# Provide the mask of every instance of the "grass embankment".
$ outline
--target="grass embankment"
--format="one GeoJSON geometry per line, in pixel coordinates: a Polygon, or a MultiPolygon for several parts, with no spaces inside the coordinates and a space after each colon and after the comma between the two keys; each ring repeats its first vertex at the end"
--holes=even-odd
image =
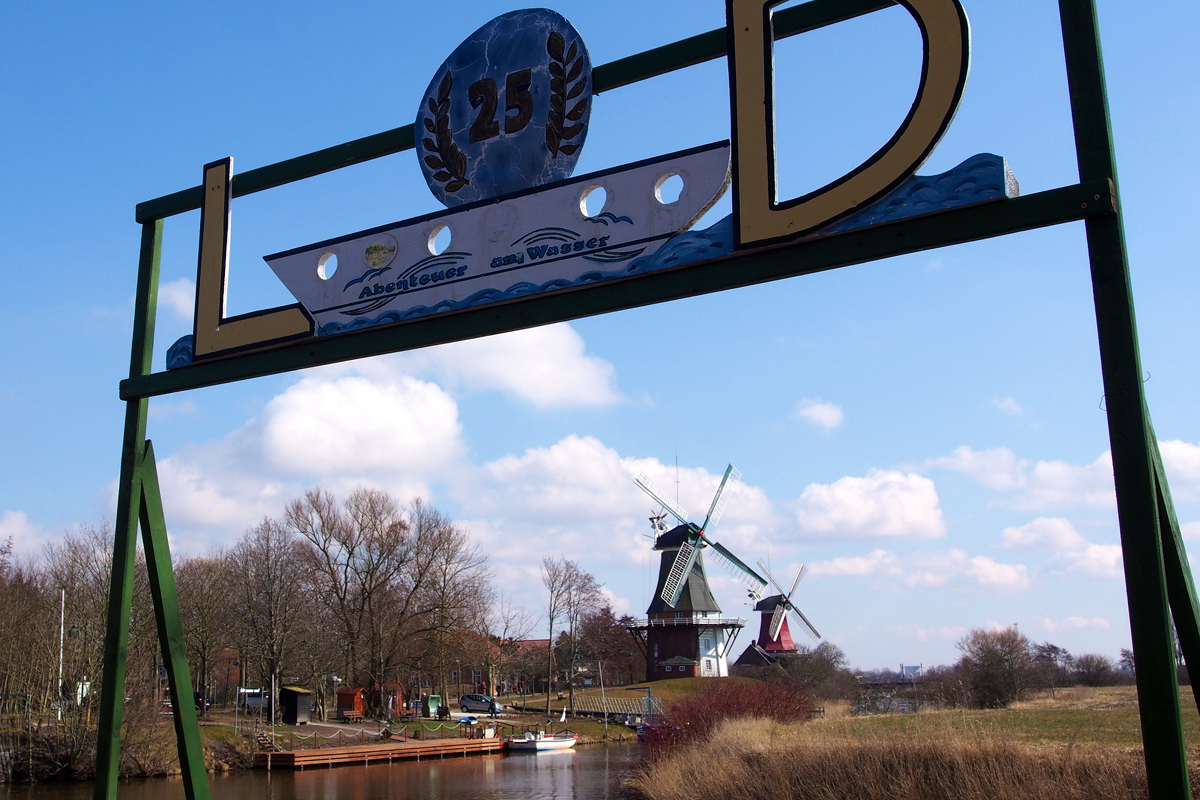
{"type": "MultiPolygon", "coordinates": [[[[996,711],[962,710],[868,717],[839,717],[805,723],[781,724],[759,719],[726,720],[706,740],[669,752],[647,764],[629,783],[633,796],[655,800],[778,800],[782,798],[817,798],[832,800],[935,798],[991,798],[1019,800],[1147,797],[1136,696],[1132,686],[1112,689],[1072,689],[996,711]]],[[[1184,687],[1182,701],[1188,740],[1200,744],[1200,720],[1190,690],[1184,687]]],[[[1200,745],[1189,748],[1193,787],[1200,787],[1200,745]]]]}

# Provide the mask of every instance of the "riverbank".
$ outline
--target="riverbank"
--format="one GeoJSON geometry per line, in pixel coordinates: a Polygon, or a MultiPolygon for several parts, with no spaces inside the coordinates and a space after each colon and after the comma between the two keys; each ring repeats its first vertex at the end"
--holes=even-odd
{"type": "MultiPolygon", "coordinates": [[[[384,722],[371,720],[361,723],[316,722],[301,726],[257,727],[243,719],[235,721],[232,712],[213,711],[200,720],[201,743],[208,772],[216,774],[242,772],[253,768],[256,754],[272,748],[303,751],[325,748],[384,745],[384,722]]],[[[26,784],[31,783],[88,781],[94,778],[95,728],[56,723],[52,718],[30,728],[0,730],[0,783],[26,784]]],[[[157,719],[137,726],[123,741],[120,768],[121,779],[168,777],[179,774],[174,731],[170,716],[162,713],[157,719]]],[[[560,713],[551,716],[539,715],[504,716],[499,719],[499,735],[519,735],[533,727],[552,733],[566,729],[579,734],[578,746],[636,742],[635,730],[593,719],[572,717],[560,723],[560,713]]],[[[460,713],[451,722],[423,719],[391,724],[392,736],[417,741],[465,740],[463,732],[475,728],[459,726],[460,713]]],[[[483,718],[476,724],[487,724],[490,720],[483,718]]]]}
{"type": "MultiPolygon", "coordinates": [[[[834,718],[804,723],[780,724],[758,719],[726,720],[706,740],[664,754],[635,773],[628,786],[632,796],[645,800],[770,800],[797,795],[844,800],[886,797],[892,800],[987,798],[1002,800],[1057,800],[1146,797],[1146,785],[1136,693],[1132,686],[1107,689],[1071,688],[999,710],[930,711],[916,714],[834,718]]],[[[1200,720],[1190,690],[1184,686],[1181,699],[1189,741],[1200,742],[1200,720]]],[[[1189,748],[1193,788],[1200,787],[1200,746],[1189,748]]]]}

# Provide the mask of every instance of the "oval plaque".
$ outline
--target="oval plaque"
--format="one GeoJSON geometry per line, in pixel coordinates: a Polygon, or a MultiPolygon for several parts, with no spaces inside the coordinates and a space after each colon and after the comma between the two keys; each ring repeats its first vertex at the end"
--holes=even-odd
{"type": "Polygon", "coordinates": [[[526,9],[503,14],[480,28],[459,45],[436,72],[422,100],[416,121],[417,149],[421,169],[434,196],[451,208],[571,177],[587,133],[592,98],[591,64],[583,38],[563,16],[546,9],[526,9]]]}

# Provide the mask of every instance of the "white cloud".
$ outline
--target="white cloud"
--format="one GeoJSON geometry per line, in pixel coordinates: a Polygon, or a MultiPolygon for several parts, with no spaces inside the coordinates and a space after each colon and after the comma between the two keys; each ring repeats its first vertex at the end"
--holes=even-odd
{"type": "MultiPolygon", "coordinates": [[[[596,438],[571,435],[548,447],[530,448],[524,454],[504,456],[473,471],[473,477],[454,491],[464,509],[473,519],[486,519],[490,540],[502,551],[513,553],[564,552],[568,557],[617,562],[623,565],[643,562],[651,545],[649,517],[658,506],[635,486],[633,478],[642,471],[674,497],[676,469],[653,459],[625,458],[596,438]]],[[[750,553],[763,530],[773,530],[783,522],[762,489],[741,482],[730,488],[725,514],[711,534],[736,552],[750,553]]],[[[701,521],[723,476],[698,468],[679,469],[679,501],[696,523],[701,521]]]]}
{"type": "Polygon", "coordinates": [[[267,403],[262,415],[261,436],[265,459],[283,472],[304,475],[339,475],[352,472],[362,475],[383,472],[420,472],[438,469],[461,458],[460,425],[454,400],[436,385],[404,376],[391,383],[380,383],[359,377],[343,377],[332,381],[307,377],[267,403]]]}
{"type": "Polygon", "coordinates": [[[44,544],[52,538],[46,531],[29,520],[26,512],[7,510],[0,517],[0,545],[3,545],[11,536],[13,547],[13,553],[20,555],[31,555],[39,551],[44,544]]]}
{"type": "Polygon", "coordinates": [[[804,398],[797,403],[795,413],[797,417],[827,430],[832,430],[842,425],[844,421],[844,411],[835,404],[823,402],[820,398],[804,398]]]}
{"type": "Polygon", "coordinates": [[[1001,546],[1007,548],[1026,548],[1047,550],[1057,554],[1049,563],[1052,571],[1061,574],[1085,578],[1116,578],[1122,576],[1122,553],[1120,545],[1104,545],[1091,543],[1080,534],[1068,520],[1060,518],[1048,518],[1042,517],[1022,526],[1006,528],[1001,535],[1001,546]]]}
{"type": "Polygon", "coordinates": [[[563,323],[449,344],[375,360],[360,370],[368,375],[380,372],[430,376],[443,385],[477,391],[497,390],[513,395],[541,409],[576,406],[604,406],[622,402],[623,398],[616,385],[616,371],[610,362],[586,353],[585,341],[570,324],[563,323]]]}
{"type": "Polygon", "coordinates": [[[1017,458],[1012,450],[1005,448],[996,448],[977,452],[968,446],[961,446],[947,456],[927,461],[927,466],[960,472],[968,475],[988,488],[1005,491],[1021,487],[1025,482],[1025,470],[1028,462],[1017,458]]]}
{"type": "Polygon", "coordinates": [[[1029,474],[1025,493],[1014,500],[1016,507],[1026,509],[1043,509],[1053,507],[1083,507],[1106,508],[1115,506],[1115,495],[1111,454],[1106,452],[1089,465],[1076,465],[1061,461],[1038,461],[1029,474]]]}
{"type": "Polygon", "coordinates": [[[1177,497],[1191,499],[1200,488],[1200,446],[1177,440],[1158,442],[1172,495],[1177,497]]]}
{"type": "Polygon", "coordinates": [[[1095,629],[1110,629],[1111,625],[1107,619],[1099,617],[1087,618],[1072,616],[1059,621],[1046,618],[1041,620],[1042,627],[1048,632],[1078,631],[1090,628],[1095,629]]]}
{"type": "Polygon", "coordinates": [[[1002,412],[1009,415],[1015,416],[1023,414],[1024,410],[1020,404],[1012,397],[997,397],[992,400],[993,405],[1002,412]]]}
{"type": "Polygon", "coordinates": [[[970,560],[967,574],[981,586],[1006,591],[1012,591],[1028,588],[1029,582],[1026,566],[1022,565],[1007,564],[999,563],[988,557],[982,556],[976,556],[970,560]]]}
{"type": "Polygon", "coordinates": [[[1121,545],[1102,545],[1089,543],[1084,550],[1065,553],[1055,558],[1051,563],[1059,566],[1066,574],[1078,577],[1109,579],[1123,577],[1123,561],[1121,545]]]}
{"type": "Polygon", "coordinates": [[[311,374],[268,402],[259,415],[220,440],[186,447],[158,461],[168,525],[191,553],[230,540],[265,516],[279,514],[285,503],[316,482],[342,495],[363,484],[382,488],[405,500],[429,492],[425,480],[447,473],[464,457],[455,401],[435,385],[404,376],[390,382],[374,381],[351,375],[329,379],[311,374]]]}
{"type": "Polygon", "coordinates": [[[187,277],[183,277],[171,282],[159,285],[158,298],[160,305],[164,305],[168,308],[181,320],[189,323],[193,320],[196,297],[196,287],[194,281],[187,277]]]}
{"type": "Polygon", "coordinates": [[[1025,510],[1039,510],[1056,507],[1078,507],[1109,508],[1115,504],[1111,455],[1107,451],[1089,465],[1077,465],[1058,460],[1032,462],[1019,458],[1009,448],[995,448],[979,452],[962,445],[947,456],[929,460],[924,466],[962,472],[988,488],[1010,493],[1009,505],[1025,510]]]}
{"type": "Polygon", "coordinates": [[[1200,539],[1200,521],[1181,524],[1181,531],[1185,540],[1193,540],[1200,539]]]}
{"type": "Polygon", "coordinates": [[[898,576],[903,573],[899,557],[894,553],[880,549],[876,549],[866,556],[847,557],[839,557],[826,561],[814,563],[810,567],[811,574],[815,577],[855,577],[898,576]]]}
{"type": "Polygon", "coordinates": [[[1068,520],[1060,518],[1049,518],[1041,517],[1023,526],[1005,528],[1001,535],[1001,546],[1005,548],[1040,548],[1059,552],[1085,549],[1088,544],[1087,540],[1080,534],[1068,520]]]}
{"type": "Polygon", "coordinates": [[[804,491],[796,504],[796,517],[802,531],[810,535],[861,538],[900,538],[923,539],[936,538],[945,535],[945,527],[934,482],[920,475],[892,470],[872,470],[864,477],[845,477],[831,484],[810,484],[804,491]]]}
{"type": "MultiPolygon", "coordinates": [[[[979,451],[962,445],[949,455],[927,461],[923,466],[957,471],[966,474],[988,488],[1009,493],[1008,504],[1023,510],[1038,510],[1067,507],[1112,508],[1115,504],[1111,451],[1106,451],[1090,464],[1080,465],[1058,460],[1032,462],[1018,457],[1008,447],[979,451]]],[[[1173,494],[1183,499],[1192,499],[1200,490],[1200,446],[1179,440],[1159,441],[1160,450],[1173,494]]]]}
{"type": "Polygon", "coordinates": [[[903,558],[887,550],[878,549],[864,556],[846,556],[811,564],[810,571],[814,577],[863,577],[897,579],[898,583],[910,587],[942,587],[962,579],[984,589],[1007,591],[1023,590],[1029,587],[1028,571],[1024,565],[1000,563],[986,556],[969,557],[963,550],[953,549],[946,551],[917,553],[903,558]]]}

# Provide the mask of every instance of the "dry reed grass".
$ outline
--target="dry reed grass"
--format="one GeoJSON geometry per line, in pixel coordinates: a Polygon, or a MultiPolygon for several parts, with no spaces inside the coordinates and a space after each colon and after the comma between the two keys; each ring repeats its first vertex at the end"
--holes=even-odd
{"type": "MultiPolygon", "coordinates": [[[[626,785],[632,796],[649,800],[784,800],[789,797],[829,800],[1062,800],[1148,797],[1143,762],[1140,750],[1023,744],[995,734],[965,732],[930,726],[902,737],[874,731],[849,736],[832,726],[816,724],[780,724],[769,720],[741,718],[722,722],[707,741],[693,743],[648,763],[626,785]]],[[[1193,787],[1200,783],[1194,773],[1193,787]]]]}

